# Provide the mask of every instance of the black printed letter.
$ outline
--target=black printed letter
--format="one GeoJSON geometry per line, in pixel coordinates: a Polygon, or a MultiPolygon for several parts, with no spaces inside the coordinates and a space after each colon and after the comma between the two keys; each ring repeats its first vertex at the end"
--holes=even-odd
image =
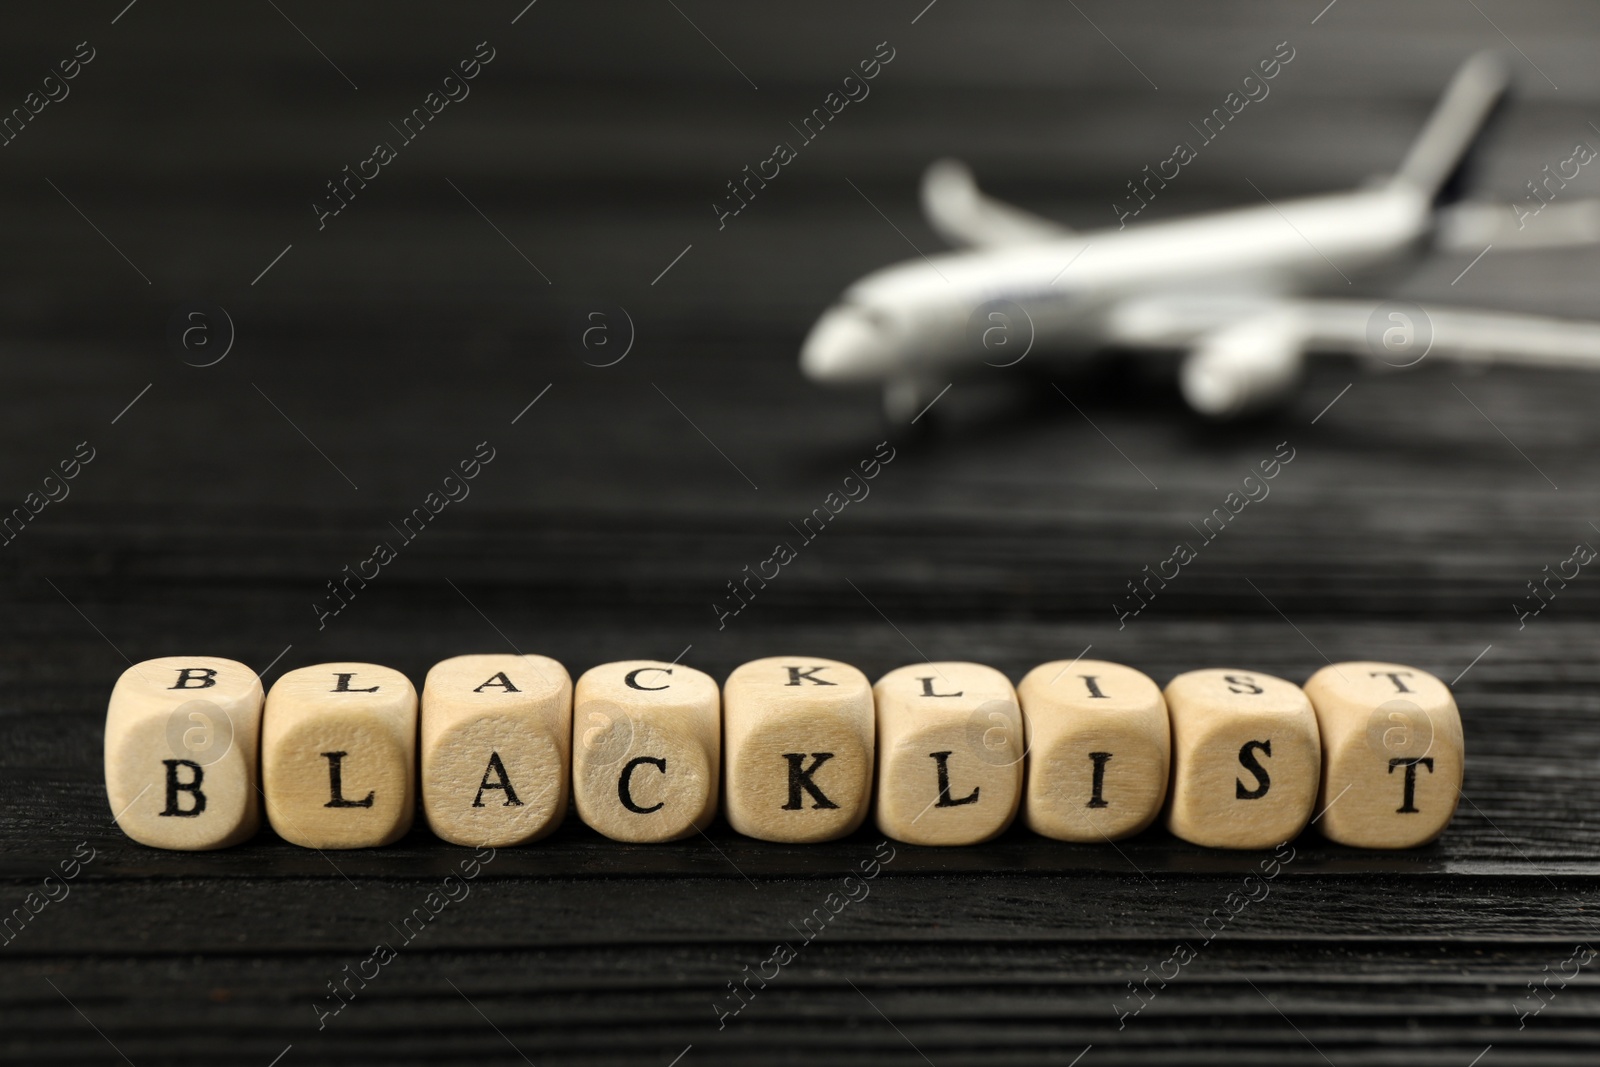
{"type": "Polygon", "coordinates": [[[1369,677],[1386,676],[1395,684],[1397,693],[1414,693],[1401,680],[1402,676],[1411,676],[1413,671],[1379,672],[1369,672],[1369,677]]]}
{"type": "MultiPolygon", "coordinates": [[[[364,799],[359,801],[346,800],[342,795],[342,760],[348,754],[344,751],[322,752],[321,755],[329,760],[330,795],[331,800],[323,806],[330,808],[352,808],[356,807],[371,808],[374,803],[374,792],[370,791],[364,799]]],[[[351,675],[341,675],[341,679],[348,679],[351,675]]]]}
{"type": "Polygon", "coordinates": [[[1093,762],[1092,795],[1086,806],[1090,808],[1103,808],[1109,806],[1107,801],[1103,800],[1103,787],[1105,768],[1106,763],[1112,758],[1112,754],[1108,752],[1090,752],[1089,757],[1093,762]]]}
{"type": "Polygon", "coordinates": [[[1265,741],[1248,741],[1239,750],[1239,762],[1256,777],[1258,784],[1254,790],[1247,790],[1241,781],[1236,778],[1236,799],[1259,799],[1267,793],[1270,787],[1270,777],[1251,750],[1258,749],[1267,756],[1271,756],[1271,744],[1269,739],[1265,741]]]}
{"type": "Polygon", "coordinates": [[[819,666],[803,670],[798,667],[790,666],[786,668],[789,673],[789,680],[786,684],[790,686],[800,686],[803,679],[808,680],[817,685],[837,685],[835,683],[815,677],[816,672],[826,668],[819,666]]]}
{"type": "Polygon", "coordinates": [[[788,763],[789,800],[780,810],[801,810],[803,806],[802,789],[813,798],[813,809],[835,809],[839,806],[824,795],[812,780],[812,776],[822,764],[835,755],[830,752],[812,753],[813,761],[809,769],[803,769],[805,753],[787,753],[783,754],[788,763]]]}
{"type": "Polygon", "coordinates": [[[649,807],[640,807],[634,801],[631,794],[631,778],[633,770],[642,764],[651,764],[665,775],[668,763],[665,758],[638,757],[629,761],[625,766],[619,779],[618,786],[619,799],[625,808],[637,814],[647,814],[664,808],[664,801],[649,807]]]}
{"type": "Polygon", "coordinates": [[[338,680],[336,687],[330,692],[375,692],[379,690],[379,685],[364,689],[352,689],[349,684],[354,675],[353,671],[352,673],[336,673],[335,676],[338,680]]]}
{"type": "Polygon", "coordinates": [[[473,690],[474,693],[481,693],[486,687],[497,687],[508,693],[522,691],[512,683],[504,672],[499,672],[473,690]]]}
{"type": "Polygon", "coordinates": [[[483,807],[482,796],[485,789],[496,789],[503,790],[506,798],[502,806],[521,806],[522,802],[517,797],[500,758],[497,752],[492,752],[485,770],[483,778],[472,806],[483,807]],[[491,769],[498,776],[498,782],[490,783],[489,776],[491,769]]]}
{"type": "Polygon", "coordinates": [[[178,669],[178,682],[170,688],[175,690],[208,688],[216,685],[217,669],[196,667],[178,669]],[[199,682],[191,686],[190,682],[199,682]]]}
{"type": "Polygon", "coordinates": [[[1416,765],[1425,765],[1431,774],[1434,770],[1434,761],[1431,756],[1421,758],[1394,758],[1389,760],[1388,772],[1392,773],[1396,766],[1405,766],[1403,803],[1396,813],[1416,813],[1420,810],[1414,804],[1416,765]]]}
{"type": "MultiPolygon", "coordinates": [[[[975,787],[969,795],[959,799],[951,799],[949,773],[947,763],[952,751],[942,751],[928,754],[936,761],[939,792],[935,807],[952,807],[978,802],[981,787],[975,787]]],[[[931,679],[924,679],[925,683],[931,679]]]]}
{"type": "Polygon", "coordinates": [[[206,797],[200,788],[203,778],[203,769],[199,764],[188,760],[169,759],[162,761],[166,769],[166,786],[167,794],[166,807],[161,816],[196,817],[203,813],[206,807],[206,797]],[[186,810],[179,808],[179,792],[190,792],[194,798],[194,806],[186,810]],[[189,782],[179,782],[176,769],[180,766],[189,767],[193,776],[189,782]]]}
{"type": "Polygon", "coordinates": [[[646,667],[630,671],[625,677],[625,684],[631,688],[643,691],[654,691],[668,688],[670,683],[659,686],[644,686],[637,681],[637,676],[648,671],[657,671],[670,675],[674,672],[670,669],[646,667]]]}

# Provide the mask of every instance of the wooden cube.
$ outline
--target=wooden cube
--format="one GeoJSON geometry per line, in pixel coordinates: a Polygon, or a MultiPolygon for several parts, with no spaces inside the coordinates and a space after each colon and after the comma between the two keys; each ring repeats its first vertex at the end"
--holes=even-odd
{"type": "Polygon", "coordinates": [[[1218,848],[1254,849],[1274,846],[1298,836],[1312,816],[1320,779],[1321,749],[1316,717],[1304,692],[1290,682],[1257,672],[1231,669],[1211,669],[1185,673],[1173,679],[1164,690],[1172,728],[1173,771],[1166,823],[1171,832],[1191,843],[1218,848]]]}
{"type": "Polygon", "coordinates": [[[1429,673],[1395,663],[1344,662],[1320,669],[1304,686],[1320,725],[1323,750],[1323,772],[1319,807],[1326,810],[1318,825],[1321,833],[1336,842],[1363,848],[1386,849],[1414,847],[1432,841],[1446,828],[1457,806],[1463,775],[1463,735],[1459,712],[1447,686],[1429,673]]]}
{"type": "Polygon", "coordinates": [[[421,791],[424,812],[430,828],[442,839],[461,845],[500,847],[513,846],[540,838],[560,824],[568,808],[572,722],[572,684],[562,664],[543,655],[460,655],[436,664],[427,675],[420,701],[421,791]]]}
{"type": "Polygon", "coordinates": [[[878,792],[875,821],[882,833],[909,844],[966,845],[984,842],[1005,831],[1016,815],[1022,791],[1024,749],[1022,724],[1015,691],[1006,676],[991,667],[965,662],[940,662],[901,667],[883,676],[874,687],[878,726],[878,792]]]}
{"type": "Polygon", "coordinates": [[[1064,841],[1097,843],[1136,834],[1156,821],[1166,797],[1171,753],[1171,732],[1165,700],[1157,684],[1138,670],[1104,661],[1081,660],[1048,662],[1032,670],[1017,687],[1027,742],[1027,775],[1023,812],[1027,827],[1040,834],[1064,841]]]}
{"type": "Polygon", "coordinates": [[[278,679],[267,694],[262,731],[262,775],[268,820],[282,838],[300,846],[321,849],[361,848],[390,844],[410,830],[415,808],[415,767],[418,723],[417,696],[411,682],[398,671],[371,663],[328,663],[290,671],[278,679]]]}
{"type": "Polygon", "coordinates": [[[872,686],[864,674],[853,666],[819,657],[769,657],[741,665],[729,676],[723,688],[726,777],[725,812],[735,831],[761,840],[787,842],[820,842],[845,836],[859,827],[869,810],[874,770],[875,719],[872,686]]]}
{"type": "Polygon", "coordinates": [[[682,664],[636,659],[593,667],[581,676],[574,691],[573,796],[579,815],[589,826],[612,839],[630,842],[657,842],[681,839],[707,827],[716,816],[721,762],[720,692],[713,678],[682,664]]]}
{"type": "Polygon", "coordinates": [[[258,829],[260,812],[257,769],[263,698],[262,684],[253,670],[235,661],[213,657],[174,656],[142,661],[120,675],[109,700],[105,728],[104,761],[107,795],[114,818],[128,837],[145,845],[176,850],[209,850],[236,844],[251,837],[258,829]]]}

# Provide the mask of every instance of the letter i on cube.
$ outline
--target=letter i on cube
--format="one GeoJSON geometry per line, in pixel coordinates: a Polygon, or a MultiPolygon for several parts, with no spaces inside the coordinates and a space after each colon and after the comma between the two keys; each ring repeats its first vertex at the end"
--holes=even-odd
{"type": "Polygon", "coordinates": [[[1165,699],[1155,682],[1137,670],[1105,661],[1079,660],[1046,663],[1029,672],[1018,687],[1028,746],[1024,818],[1030,830],[1064,841],[1098,843],[1140,833],[1157,819],[1166,797],[1171,756],[1171,732],[1165,699]]]}
{"type": "Polygon", "coordinates": [[[242,663],[215,657],[165,657],[140,662],[121,674],[110,697],[106,720],[104,758],[108,803],[120,827],[133,840],[155,847],[182,850],[204,850],[226,847],[250,838],[258,829],[260,808],[256,767],[262,715],[262,685],[256,674],[242,663]]]}

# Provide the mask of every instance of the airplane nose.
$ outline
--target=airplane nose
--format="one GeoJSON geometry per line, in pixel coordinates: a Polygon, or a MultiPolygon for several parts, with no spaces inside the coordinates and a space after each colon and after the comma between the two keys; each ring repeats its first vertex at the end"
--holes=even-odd
{"type": "Polygon", "coordinates": [[[881,341],[876,332],[860,313],[850,308],[834,307],[825,312],[814,325],[801,348],[800,365],[804,374],[815,382],[838,383],[871,379],[870,365],[881,341]]]}

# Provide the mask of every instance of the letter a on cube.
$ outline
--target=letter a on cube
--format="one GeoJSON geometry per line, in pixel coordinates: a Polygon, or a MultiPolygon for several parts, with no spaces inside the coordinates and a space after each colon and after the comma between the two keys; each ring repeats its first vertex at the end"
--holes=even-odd
{"type": "Polygon", "coordinates": [[[870,806],[874,768],[875,719],[872,686],[864,674],[853,666],[828,659],[790,656],[760,659],[738,667],[723,686],[726,789],[725,812],[735,831],[762,840],[788,842],[821,842],[843,837],[861,826],[870,806]]]}
{"type": "Polygon", "coordinates": [[[1024,749],[1022,721],[1015,691],[1006,676],[991,667],[973,663],[941,662],[902,667],[883,676],[874,687],[878,725],[878,775],[876,821],[881,832],[910,844],[963,845],[985,842],[1003,832],[1014,820],[1022,794],[1024,749]]]}
{"type": "Polygon", "coordinates": [[[365,663],[332,663],[292,670],[276,680],[267,696],[263,720],[262,775],[268,818],[275,832],[293,844],[319,849],[364,848],[392,843],[409,831],[414,815],[418,712],[417,693],[408,678],[391,668],[365,663]]]}
{"type": "Polygon", "coordinates": [[[532,841],[552,831],[566,815],[569,793],[572,687],[568,673],[559,662],[541,655],[460,655],[437,664],[428,672],[421,698],[421,783],[423,806],[431,830],[445,840],[461,845],[507,847],[532,841]]]}
{"type": "Polygon", "coordinates": [[[256,769],[263,703],[262,684],[251,668],[227,658],[177,656],[148,660],[130,667],[117,681],[107,706],[104,763],[108,801],[116,821],[128,836],[144,845],[177,850],[207,850],[230,846],[250,838],[258,829],[260,808],[256,769]]]}

